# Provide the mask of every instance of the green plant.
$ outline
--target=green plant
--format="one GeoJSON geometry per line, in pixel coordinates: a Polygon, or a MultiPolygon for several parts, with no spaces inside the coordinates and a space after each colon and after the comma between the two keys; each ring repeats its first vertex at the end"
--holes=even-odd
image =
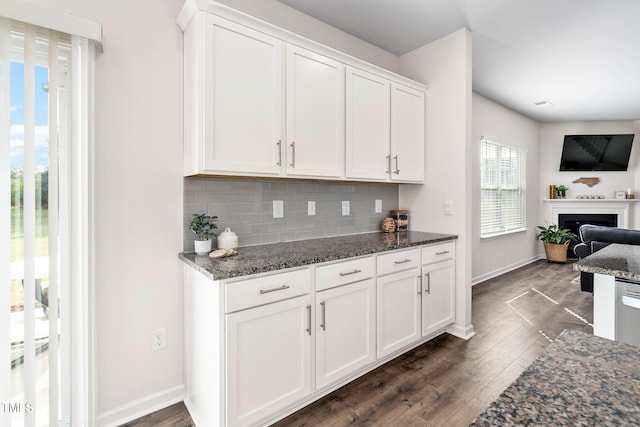
{"type": "Polygon", "coordinates": [[[576,241],[578,237],[568,229],[560,229],[556,224],[552,224],[547,227],[541,226],[537,226],[541,231],[537,236],[537,238],[544,242],[548,243],[557,244],[563,244],[569,241],[576,241]]]}
{"type": "Polygon", "coordinates": [[[560,186],[556,186],[556,189],[561,192],[566,191],[568,188],[564,185],[558,185],[560,186]]]}
{"type": "Polygon", "coordinates": [[[213,235],[213,230],[217,228],[215,222],[219,218],[216,216],[212,216],[205,214],[194,214],[190,225],[190,229],[196,236],[196,240],[204,241],[208,240],[211,235],[213,235]]]}

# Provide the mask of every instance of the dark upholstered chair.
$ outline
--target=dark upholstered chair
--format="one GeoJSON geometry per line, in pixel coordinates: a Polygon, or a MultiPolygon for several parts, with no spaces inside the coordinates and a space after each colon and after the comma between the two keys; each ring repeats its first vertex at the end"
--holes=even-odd
{"type": "MultiPolygon", "coordinates": [[[[581,242],[575,245],[574,250],[575,255],[579,258],[583,258],[613,243],[633,245],[640,245],[640,231],[610,227],[585,224],[579,228],[579,235],[581,242]]],[[[593,273],[581,272],[581,290],[587,292],[593,292],[593,273]]]]}

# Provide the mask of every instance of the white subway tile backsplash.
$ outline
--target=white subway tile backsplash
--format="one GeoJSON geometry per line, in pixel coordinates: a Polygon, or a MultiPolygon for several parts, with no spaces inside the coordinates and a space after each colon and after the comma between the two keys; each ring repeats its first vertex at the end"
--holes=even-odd
{"type": "Polygon", "coordinates": [[[398,184],[392,184],[290,181],[262,179],[202,178],[184,178],[184,251],[193,251],[193,236],[188,227],[193,214],[206,212],[219,217],[218,233],[228,227],[238,234],[240,246],[245,246],[359,233],[379,231],[382,219],[389,215],[389,210],[398,209],[398,184]],[[274,219],[272,213],[272,200],[284,200],[285,218],[274,219]],[[316,216],[307,216],[307,200],[316,201],[316,216]],[[342,200],[350,200],[350,216],[341,216],[342,200]],[[376,198],[383,201],[384,212],[376,214],[374,210],[376,198]]]}

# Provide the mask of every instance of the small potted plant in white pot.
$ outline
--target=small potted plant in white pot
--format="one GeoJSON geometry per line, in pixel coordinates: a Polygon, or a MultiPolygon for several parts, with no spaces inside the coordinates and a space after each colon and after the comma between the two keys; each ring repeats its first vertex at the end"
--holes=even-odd
{"type": "Polygon", "coordinates": [[[206,255],[211,251],[212,245],[211,237],[214,233],[213,230],[217,228],[215,221],[217,221],[218,217],[205,214],[194,214],[190,225],[190,229],[196,236],[194,243],[194,248],[197,255],[206,255]]]}

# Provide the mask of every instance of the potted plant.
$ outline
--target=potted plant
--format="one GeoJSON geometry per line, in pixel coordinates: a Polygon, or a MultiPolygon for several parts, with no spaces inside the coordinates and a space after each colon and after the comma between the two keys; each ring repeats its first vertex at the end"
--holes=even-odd
{"type": "Polygon", "coordinates": [[[218,217],[205,214],[194,214],[190,225],[190,229],[196,236],[194,243],[194,248],[197,255],[206,255],[211,251],[212,243],[211,237],[214,233],[213,230],[217,228],[215,221],[217,221],[218,217]]]}
{"type": "Polygon", "coordinates": [[[541,226],[537,226],[541,231],[537,236],[544,244],[546,256],[549,262],[554,262],[565,263],[567,259],[567,252],[570,242],[577,240],[577,236],[568,229],[560,229],[556,224],[552,224],[547,227],[541,226]]]}
{"type": "Polygon", "coordinates": [[[556,187],[556,190],[559,198],[565,198],[566,196],[567,187],[563,185],[560,185],[556,187]]]}

